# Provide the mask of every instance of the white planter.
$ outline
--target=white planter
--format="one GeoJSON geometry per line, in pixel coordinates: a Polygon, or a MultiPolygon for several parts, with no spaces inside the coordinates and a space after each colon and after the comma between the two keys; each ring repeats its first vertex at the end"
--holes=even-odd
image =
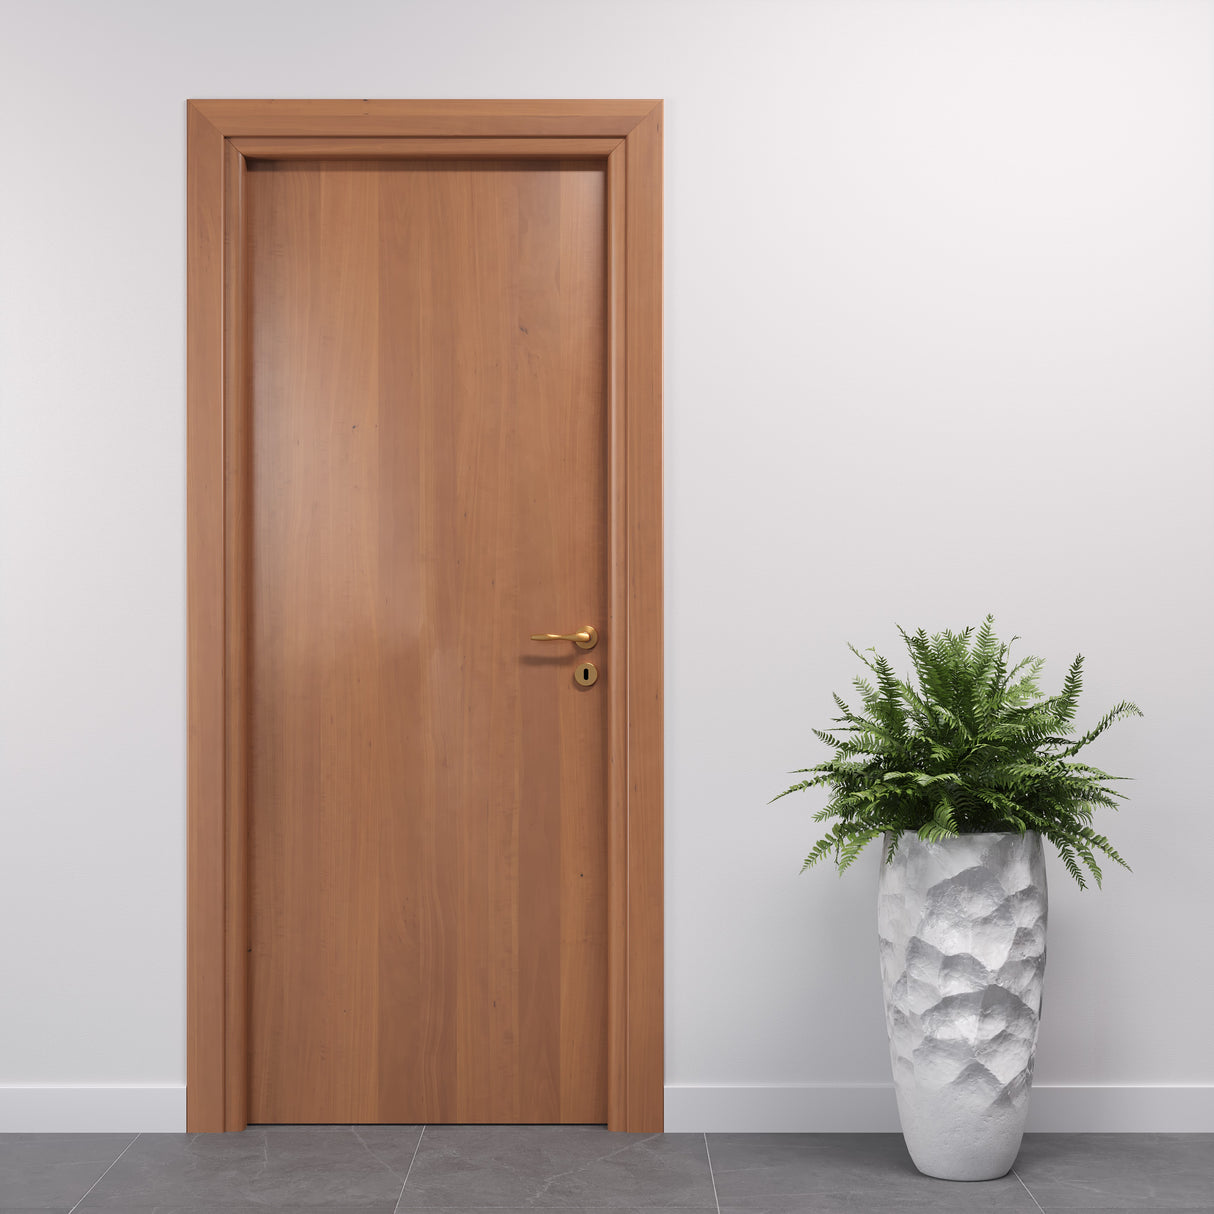
{"type": "Polygon", "coordinates": [[[1046,876],[1041,838],[1037,832],[972,834],[936,843],[923,843],[913,831],[904,833],[892,864],[882,863],[879,881],[878,920],[886,1014],[897,1103],[906,1144],[917,1168],[927,1175],[953,1180],[989,1180],[1008,1173],[1019,1150],[1027,1115],[1044,976],[1047,911],[1046,876]]]}

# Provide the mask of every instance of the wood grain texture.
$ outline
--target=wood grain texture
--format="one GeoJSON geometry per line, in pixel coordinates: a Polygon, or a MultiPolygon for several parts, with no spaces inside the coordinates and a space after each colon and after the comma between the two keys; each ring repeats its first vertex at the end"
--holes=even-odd
{"type": "MultiPolygon", "coordinates": [[[[250,1119],[273,1122],[586,1122],[606,1119],[606,861],[604,696],[572,680],[580,650],[532,645],[528,633],[604,621],[606,610],[604,171],[575,162],[274,163],[249,171],[253,386],[253,506],[250,703],[250,1119]]],[[[609,668],[609,640],[591,655],[609,668]]]]}
{"type": "Polygon", "coordinates": [[[316,159],[453,158],[457,159],[518,157],[555,159],[581,157],[602,159],[623,143],[620,137],[587,138],[538,137],[526,138],[496,137],[472,138],[462,137],[421,137],[415,138],[367,137],[352,139],[345,137],[236,137],[228,142],[246,158],[271,160],[316,159]]]}
{"type": "MultiPolygon", "coordinates": [[[[232,287],[241,267],[241,242],[231,236],[231,152],[225,173],[224,136],[264,139],[349,136],[359,149],[373,139],[534,138],[586,140],[628,138],[609,157],[611,253],[611,434],[610,645],[617,658],[610,676],[599,682],[610,705],[610,963],[611,1052],[609,1125],[614,1129],[660,1130],[662,1101],[661,888],[661,362],[661,105],[650,102],[223,102],[188,103],[189,760],[188,1129],[195,1131],[243,1128],[239,1095],[230,1090],[239,1070],[242,971],[238,945],[245,890],[240,885],[239,773],[225,773],[225,749],[239,746],[242,726],[228,719],[243,709],[231,662],[239,663],[239,643],[224,632],[226,607],[242,564],[224,545],[239,546],[233,503],[247,497],[247,465],[224,447],[225,387],[241,381],[242,292],[232,287]],[[637,333],[642,315],[651,333],[637,333]]],[[[417,155],[400,143],[384,155],[417,155]]]]}
{"type": "MultiPolygon", "coordinates": [[[[607,160],[608,487],[608,545],[609,589],[608,628],[618,653],[628,654],[628,461],[626,415],[627,393],[626,327],[626,183],[627,165],[626,146],[620,145],[607,160]]],[[[608,1006],[608,1124],[613,1128],[627,1127],[629,975],[628,904],[628,678],[613,678],[607,685],[608,938],[609,1001],[608,1006]]]]}
{"type": "Polygon", "coordinates": [[[225,1037],[225,872],[224,509],[223,426],[224,351],[224,136],[193,106],[187,113],[187,262],[188,374],[187,379],[188,715],[187,1120],[196,1130],[215,1131],[224,1129],[225,1037]]]}
{"type": "Polygon", "coordinates": [[[299,136],[420,137],[443,136],[564,136],[574,138],[625,136],[653,109],[654,101],[610,100],[194,100],[191,105],[226,136],[299,136]]]}
{"type": "Polygon", "coordinates": [[[627,1108],[624,1128],[634,1132],[660,1132],[664,1117],[663,946],[663,538],[662,519],[662,104],[652,107],[626,140],[625,362],[626,366],[625,427],[628,627],[628,847],[627,1108]]]}
{"type": "Polygon", "coordinates": [[[248,333],[246,232],[244,198],[246,174],[244,158],[227,142],[225,146],[224,275],[224,374],[223,427],[225,576],[224,580],[225,850],[226,911],[224,924],[226,979],[223,990],[225,1043],[224,1126],[242,1129],[247,1122],[247,867],[248,679],[249,469],[248,333]]]}

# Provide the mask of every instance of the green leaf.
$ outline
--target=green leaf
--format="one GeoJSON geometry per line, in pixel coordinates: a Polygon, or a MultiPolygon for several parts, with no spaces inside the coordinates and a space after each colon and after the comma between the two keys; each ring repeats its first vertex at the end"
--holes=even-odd
{"type": "Polygon", "coordinates": [[[1129,867],[1092,824],[1095,809],[1116,808],[1125,795],[1106,786],[1125,779],[1070,759],[1118,720],[1143,715],[1137,705],[1124,700],[1100,718],[1095,728],[1076,738],[1071,731],[1083,685],[1083,656],[1078,654],[1068,669],[1059,695],[1043,696],[1037,680],[1045,663],[1033,655],[1010,664],[1010,645],[999,642],[990,613],[979,627],[930,635],[922,628],[910,634],[899,625],[914,673],[900,680],[889,662],[873,648],[849,647],[871,678],[860,675],[852,680],[864,708],[857,713],[834,693],[836,730],[811,730],[818,741],[835,752],[829,760],[793,772],[806,778],[773,797],[825,789],[829,799],[812,810],[813,821],[834,823],[805,859],[805,869],[830,856],[842,873],[874,838],[889,833],[886,860],[893,858],[902,831],[916,831],[923,839],[936,840],[982,831],[1038,831],[1056,847],[1068,872],[1085,889],[1087,873],[1099,887],[1103,878],[1097,854],[1129,867]]]}

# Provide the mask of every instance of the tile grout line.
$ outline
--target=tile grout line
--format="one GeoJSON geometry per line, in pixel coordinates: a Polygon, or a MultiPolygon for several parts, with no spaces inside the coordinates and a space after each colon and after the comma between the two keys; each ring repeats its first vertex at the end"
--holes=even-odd
{"type": "Polygon", "coordinates": [[[400,1203],[403,1198],[406,1186],[419,1150],[427,1126],[423,1125],[412,1157],[403,1182],[401,1191],[394,1206],[393,1214],[397,1214],[400,1209],[400,1203]]]}
{"type": "Polygon", "coordinates": [[[702,1132],[710,1171],[710,1179],[712,1183],[717,1214],[721,1214],[719,1199],[715,1182],[715,1175],[711,1159],[711,1155],[706,1132],[702,1132]]]}
{"type": "Polygon", "coordinates": [[[120,1160],[141,1135],[139,1132],[133,1137],[109,1166],[70,1209],[67,1214],[73,1214],[81,1204],[120,1160]]]}
{"type": "Polygon", "coordinates": [[[1032,1201],[1041,1214],[1045,1214],[1044,1208],[1040,1204],[1014,1167],[1013,1166],[1012,1172],[1032,1201]]]}

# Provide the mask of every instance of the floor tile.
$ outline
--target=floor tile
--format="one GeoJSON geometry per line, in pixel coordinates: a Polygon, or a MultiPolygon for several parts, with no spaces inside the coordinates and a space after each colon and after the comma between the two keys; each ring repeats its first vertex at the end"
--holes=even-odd
{"type": "Polygon", "coordinates": [[[1015,1170],[1041,1206],[1055,1210],[1197,1209],[1214,1207],[1214,1133],[1197,1134],[1026,1134],[1015,1170]]]}
{"type": "Polygon", "coordinates": [[[391,1209],[398,1197],[421,1133],[421,1126],[337,1128],[324,1127],[256,1128],[237,1133],[142,1135],[82,1204],[81,1210],[110,1209],[196,1212],[209,1207],[309,1208],[391,1209]]]}
{"type": "Polygon", "coordinates": [[[0,1134],[0,1211],[68,1209],[78,1201],[135,1138],[135,1134],[0,1134]]]}
{"type": "MultiPolygon", "coordinates": [[[[366,1205],[334,1205],[245,1203],[212,1205],[200,1205],[172,1203],[147,1206],[125,1206],[133,1214],[394,1214],[397,1202],[393,1201],[366,1205]]],[[[76,1214],[84,1214],[89,1207],[82,1205],[76,1214]]],[[[11,1214],[6,1210],[0,1208],[0,1214],[11,1214]]]]}
{"type": "MultiPolygon", "coordinates": [[[[723,1201],[720,1207],[721,1214],[932,1214],[936,1210],[949,1214],[984,1214],[988,1207],[981,1197],[956,1195],[944,1202],[922,1197],[904,1199],[895,1194],[869,1191],[843,1194],[815,1193],[796,1195],[780,1195],[731,1203],[723,1201]]],[[[1040,1214],[1039,1207],[1026,1196],[1023,1204],[997,1207],[1020,1214],[1040,1214]]]]}
{"type": "Polygon", "coordinates": [[[972,1211],[994,1209],[1038,1214],[1033,1200],[1014,1176],[974,1183],[949,1182],[927,1177],[916,1171],[899,1134],[709,1134],[708,1140],[720,1209],[755,1214],[809,1210],[826,1214],[872,1210],[901,1211],[972,1211]]]}
{"type": "MultiPolygon", "coordinates": [[[[721,1214],[932,1214],[937,1211],[953,1214],[985,1214],[989,1207],[985,1200],[972,1192],[974,1184],[988,1182],[943,1182],[957,1184],[969,1184],[970,1194],[952,1194],[944,1200],[938,1200],[933,1196],[902,1197],[895,1193],[869,1190],[844,1193],[808,1193],[796,1195],[776,1195],[730,1202],[723,1200],[720,1207],[721,1214]]],[[[1015,1204],[1000,1204],[996,1208],[1018,1214],[1040,1214],[1039,1208],[1025,1193],[1023,1202],[1015,1204]]]]}
{"type": "Polygon", "coordinates": [[[434,1126],[426,1128],[399,1208],[416,1212],[430,1207],[547,1209],[600,1207],[716,1210],[716,1203],[702,1134],[645,1135],[616,1133],[597,1126],[540,1126],[508,1127],[434,1126]]]}
{"type": "MultiPolygon", "coordinates": [[[[210,1205],[181,1204],[172,1202],[165,1204],[129,1206],[123,1207],[133,1214],[394,1214],[396,1207],[396,1198],[389,1202],[354,1205],[335,1205],[245,1203],[210,1205]]],[[[83,1204],[75,1214],[85,1214],[91,1207],[83,1204]]],[[[11,1213],[0,1206],[0,1214],[11,1213]]]]}

